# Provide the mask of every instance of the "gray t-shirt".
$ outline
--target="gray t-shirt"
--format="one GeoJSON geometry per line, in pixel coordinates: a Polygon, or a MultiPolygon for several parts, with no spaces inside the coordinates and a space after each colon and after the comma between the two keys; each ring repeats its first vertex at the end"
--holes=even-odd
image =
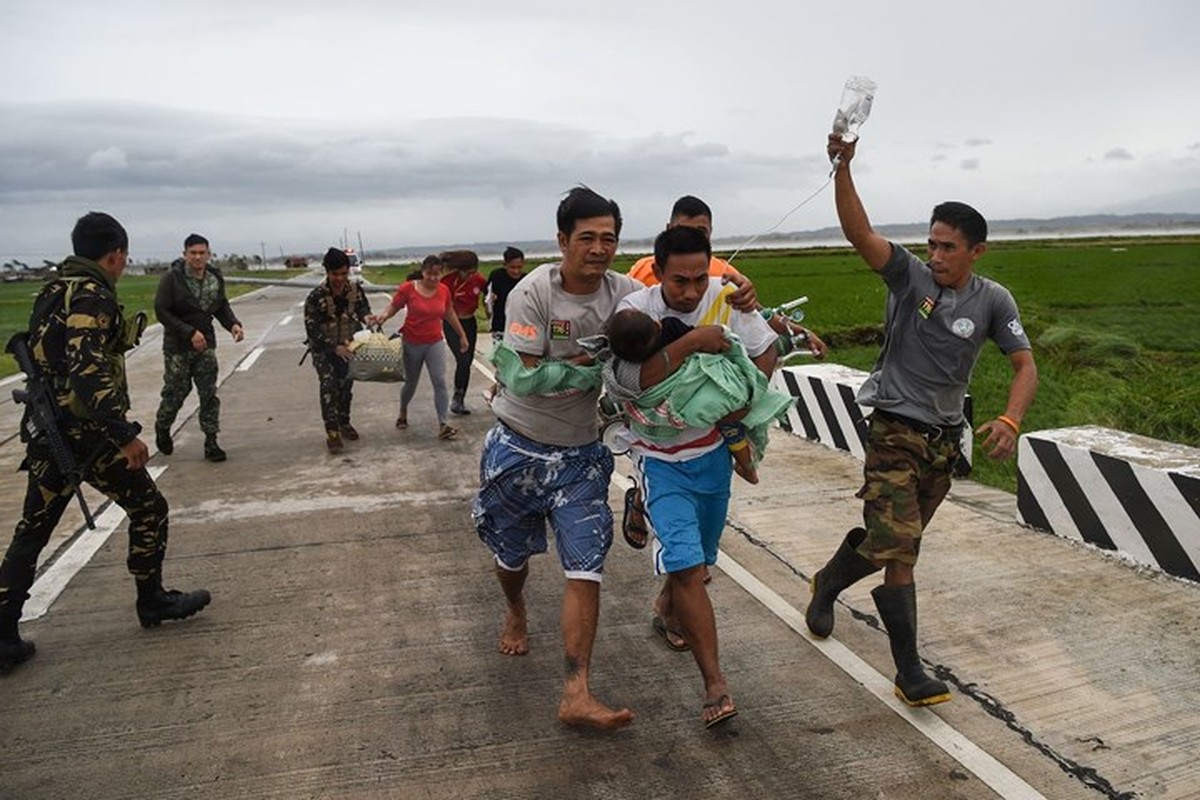
{"type": "MultiPolygon", "coordinates": [[[[578,339],[600,334],[622,298],[642,285],[620,273],[607,272],[598,290],[586,295],[571,294],[563,290],[560,263],[538,266],[516,285],[507,299],[504,342],[518,352],[546,359],[566,360],[585,352],[577,343],[578,339]]],[[[493,411],[500,420],[523,436],[545,444],[566,447],[584,445],[598,440],[597,403],[601,388],[585,391],[571,389],[554,394],[517,396],[502,387],[492,404],[493,411]]]]}
{"type": "Polygon", "coordinates": [[[974,274],[962,290],[937,286],[929,266],[903,247],[892,242],[892,257],[879,273],[888,287],[885,342],[870,376],[860,389],[857,399],[861,405],[879,408],[932,424],[956,425],[963,421],[962,405],[974,366],[987,338],[995,341],[1005,355],[1030,347],[1014,300],[1006,288],[993,281],[974,274]]]}

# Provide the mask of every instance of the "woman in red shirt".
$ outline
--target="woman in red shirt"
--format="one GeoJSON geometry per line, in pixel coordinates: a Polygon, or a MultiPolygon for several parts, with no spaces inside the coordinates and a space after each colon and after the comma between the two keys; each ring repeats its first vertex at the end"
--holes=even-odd
{"type": "Polygon", "coordinates": [[[403,308],[408,310],[400,331],[404,339],[404,363],[406,379],[401,391],[399,415],[395,423],[398,429],[407,429],[407,408],[418,386],[422,365],[428,370],[434,390],[434,402],[439,425],[438,438],[446,440],[455,438],[459,429],[447,424],[448,400],[446,349],[442,326],[443,320],[455,331],[462,352],[466,351],[468,339],[455,313],[449,288],[441,282],[442,262],[438,256],[430,255],[422,263],[420,278],[407,281],[399,286],[388,306],[376,318],[367,317],[368,323],[381,324],[403,308]]]}
{"type": "Polygon", "coordinates": [[[456,356],[456,364],[453,399],[450,406],[451,413],[463,415],[471,413],[464,401],[468,388],[477,340],[477,323],[475,315],[488,280],[478,271],[479,259],[475,252],[468,250],[444,251],[441,256],[444,265],[448,271],[441,281],[450,289],[456,316],[461,327],[466,332],[467,348],[458,347],[457,333],[448,322],[444,327],[444,334],[456,356]]]}

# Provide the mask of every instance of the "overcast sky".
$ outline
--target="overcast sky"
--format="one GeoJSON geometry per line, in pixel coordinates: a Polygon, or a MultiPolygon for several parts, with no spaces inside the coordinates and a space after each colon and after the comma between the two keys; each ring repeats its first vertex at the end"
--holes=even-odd
{"type": "MultiPolygon", "coordinates": [[[[854,175],[875,223],[920,221],[938,200],[965,199],[992,219],[1135,211],[1200,211],[1200,4],[1193,0],[1009,0],[1005,3],[877,2],[818,4],[794,0],[693,0],[687,3],[616,0],[575,5],[551,0],[339,0],[109,0],[4,0],[0,41],[0,253],[57,259],[67,252],[72,222],[86,210],[106,210],[126,223],[134,258],[177,254],[190,231],[206,233],[217,252],[318,251],[348,235],[371,247],[553,237],[555,204],[572,184],[585,183],[622,204],[626,238],[649,237],[664,225],[673,199],[688,192],[710,201],[717,236],[750,235],[768,228],[826,181],[824,143],[847,76],[866,75],[879,84],[871,117],[862,130],[854,175]]],[[[782,230],[808,230],[836,224],[830,188],[783,223],[782,230]]]]}

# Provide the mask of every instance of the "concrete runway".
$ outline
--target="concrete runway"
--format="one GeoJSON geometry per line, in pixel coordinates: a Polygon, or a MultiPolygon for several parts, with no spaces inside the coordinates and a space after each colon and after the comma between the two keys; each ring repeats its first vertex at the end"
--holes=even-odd
{"type": "MultiPolygon", "coordinates": [[[[297,367],[303,336],[300,289],[267,288],[234,302],[248,333],[240,346],[220,332],[223,465],[204,462],[193,394],[180,419],[174,455],[151,460],[172,509],[167,585],[212,590],[213,605],[193,619],[144,632],[136,621],[123,522],[109,538],[76,535],[83,518],[72,508],[47,552],[38,586],[46,612],[21,628],[38,646],[37,657],[0,680],[0,798],[812,798],[1200,798],[1200,587],[1136,568],[1092,549],[1017,526],[1012,496],[962,481],[932,522],[918,572],[922,654],[954,688],[954,702],[923,710],[908,710],[891,696],[891,658],[864,581],[844,594],[834,638],[816,643],[802,630],[808,580],[858,518],[859,465],[850,456],[777,432],[755,487],[735,479],[733,507],[712,589],[724,668],[741,714],[725,727],[707,732],[700,724],[701,682],[691,655],[668,651],[650,627],[650,605],[658,588],[646,551],[633,551],[617,535],[607,565],[592,673],[593,689],[603,701],[638,713],[632,727],[610,733],[566,729],[555,718],[563,671],[558,618],[563,578],[553,554],[533,560],[528,588],[532,652],[521,658],[501,657],[495,648],[503,606],[488,554],[472,530],[468,506],[477,483],[479,443],[493,420],[478,396],[487,379],[477,372],[459,440],[439,442],[427,380],[411,406],[409,430],[394,430],[399,385],[357,384],[353,419],[363,438],[337,457],[326,454],[312,366],[297,367]]],[[[160,341],[153,335],[129,358],[135,417],[151,430],[161,379],[160,341]]],[[[0,404],[0,470],[10,477],[21,457],[8,384],[0,404]]],[[[2,482],[0,544],[6,544],[19,514],[24,477],[2,482]]],[[[619,520],[622,479],[617,476],[610,497],[619,520]]]]}

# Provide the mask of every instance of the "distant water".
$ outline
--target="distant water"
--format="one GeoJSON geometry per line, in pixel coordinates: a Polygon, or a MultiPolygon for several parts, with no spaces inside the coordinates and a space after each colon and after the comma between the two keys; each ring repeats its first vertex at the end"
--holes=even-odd
{"type": "MultiPolygon", "coordinates": [[[[1181,225],[1176,227],[1050,228],[1031,227],[1018,229],[995,229],[988,235],[991,241],[1059,240],[1091,238],[1144,238],[1200,235],[1200,226],[1181,225]]],[[[850,246],[841,236],[815,236],[786,239],[771,239],[750,243],[749,250],[813,249],[850,246]]],[[[366,264],[372,266],[391,264],[418,263],[425,253],[372,257],[368,249],[366,264]]],[[[560,252],[550,240],[542,246],[523,248],[528,259],[541,260],[560,257],[560,252]]],[[[652,249],[652,241],[639,238],[620,248],[619,255],[626,256],[648,254],[652,249]]],[[[730,254],[744,245],[747,238],[719,238],[714,241],[714,249],[720,253],[730,254]]],[[[43,256],[24,256],[20,254],[0,254],[0,265],[16,260],[34,267],[42,264],[43,256]]],[[[501,259],[503,247],[492,248],[476,246],[475,250],[483,261],[497,261],[501,259]]],[[[889,238],[908,243],[923,241],[922,234],[888,234],[885,226],[880,226],[889,238]]],[[[279,261],[271,261],[262,269],[278,269],[283,267],[279,261]]],[[[131,266],[131,273],[141,272],[137,263],[131,266]]],[[[169,260],[178,254],[171,254],[169,260]]]]}
{"type": "MultiPolygon", "coordinates": [[[[1127,238],[1143,238],[1200,235],[1200,226],[1181,226],[1167,229],[1161,227],[1131,228],[1054,229],[996,230],[988,236],[991,241],[1059,240],[1114,237],[1127,238]]],[[[792,239],[774,239],[750,243],[748,250],[787,250],[849,247],[849,243],[841,236],[831,237],[799,237],[792,239]]],[[[620,248],[619,256],[646,255],[652,250],[652,243],[644,239],[620,248]]],[[[732,253],[745,243],[746,239],[722,238],[714,241],[714,249],[720,253],[732,253]]],[[[549,247],[540,249],[525,248],[526,259],[559,258],[560,251],[549,247]]],[[[500,260],[502,249],[492,251],[480,247],[477,252],[481,260],[488,261],[500,260]]],[[[908,243],[922,241],[922,235],[890,235],[889,238],[908,243]]],[[[380,259],[379,263],[388,263],[388,259],[380,259]]]]}

